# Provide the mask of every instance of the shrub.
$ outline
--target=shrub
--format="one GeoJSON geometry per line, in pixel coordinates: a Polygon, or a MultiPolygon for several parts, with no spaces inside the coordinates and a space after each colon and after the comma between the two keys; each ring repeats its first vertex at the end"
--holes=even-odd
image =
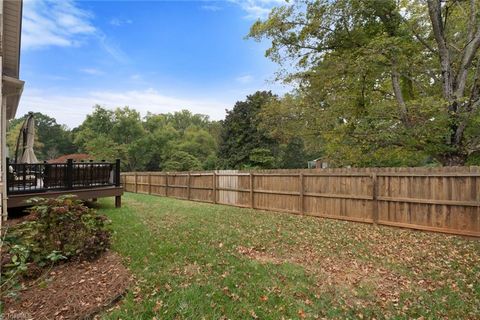
{"type": "Polygon", "coordinates": [[[33,207],[28,210],[33,220],[19,224],[10,228],[4,237],[3,243],[5,255],[2,259],[3,270],[2,275],[11,276],[20,274],[33,276],[40,268],[58,261],[67,259],[92,260],[109,247],[111,233],[106,227],[108,219],[104,216],[97,214],[95,210],[87,207],[80,201],[75,199],[71,196],[64,196],[56,199],[45,199],[37,198],[32,200],[33,207]]]}

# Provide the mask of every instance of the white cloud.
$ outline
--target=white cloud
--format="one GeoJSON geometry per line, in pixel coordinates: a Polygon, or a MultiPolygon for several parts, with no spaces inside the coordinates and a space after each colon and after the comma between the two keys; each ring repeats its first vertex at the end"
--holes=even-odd
{"type": "Polygon", "coordinates": [[[134,74],[130,76],[130,79],[133,81],[138,81],[143,80],[143,77],[139,74],[134,74]]]}
{"type": "Polygon", "coordinates": [[[242,84],[246,84],[250,83],[254,80],[253,76],[249,75],[242,75],[244,76],[240,76],[235,79],[236,81],[237,82],[242,84]]]}
{"type": "Polygon", "coordinates": [[[101,47],[113,58],[118,62],[121,63],[125,63],[129,61],[129,59],[125,52],[107,37],[103,32],[99,32],[97,36],[97,38],[101,47]]]}
{"type": "Polygon", "coordinates": [[[205,5],[201,6],[202,9],[208,11],[216,12],[222,10],[222,7],[215,5],[205,5]]]}
{"type": "Polygon", "coordinates": [[[64,47],[79,46],[92,39],[96,40],[102,49],[118,62],[123,63],[128,62],[128,57],[104,32],[93,25],[93,15],[91,12],[81,9],[74,0],[24,0],[22,31],[22,49],[28,50],[55,46],[64,47]]]}
{"type": "Polygon", "coordinates": [[[50,46],[75,46],[80,44],[84,41],[86,37],[95,34],[96,28],[91,24],[92,14],[77,7],[74,1],[70,0],[55,1],[49,0],[24,0],[22,30],[22,48],[27,49],[38,48],[50,46]]]}
{"type": "Polygon", "coordinates": [[[84,68],[80,70],[81,72],[91,75],[101,75],[105,74],[104,72],[95,68],[84,68]]]}
{"type": "Polygon", "coordinates": [[[200,113],[208,115],[213,119],[221,119],[225,117],[225,108],[231,108],[235,100],[231,101],[189,97],[190,98],[180,98],[165,95],[153,89],[124,91],[93,91],[78,95],[70,94],[60,94],[52,93],[54,90],[45,91],[36,89],[29,89],[24,91],[17,116],[20,116],[30,111],[37,111],[47,114],[56,118],[59,123],[65,124],[72,128],[81,124],[87,114],[91,113],[93,106],[97,104],[110,108],[129,106],[135,109],[145,116],[148,111],[155,113],[162,113],[178,111],[182,109],[188,109],[195,113],[200,113]]]}
{"type": "Polygon", "coordinates": [[[254,20],[261,19],[265,19],[268,15],[272,8],[276,6],[280,6],[286,4],[286,0],[228,0],[240,6],[247,14],[245,18],[254,20]]]}
{"type": "Polygon", "coordinates": [[[113,18],[108,22],[112,25],[116,27],[119,27],[125,25],[134,23],[133,22],[133,20],[129,19],[115,18],[113,18]]]}

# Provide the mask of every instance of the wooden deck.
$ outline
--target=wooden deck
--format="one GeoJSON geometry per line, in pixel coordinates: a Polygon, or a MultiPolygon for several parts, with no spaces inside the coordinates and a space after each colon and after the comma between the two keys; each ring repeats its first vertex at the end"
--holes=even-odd
{"type": "Polygon", "coordinates": [[[8,197],[7,204],[8,208],[23,207],[28,205],[28,200],[35,197],[46,198],[53,198],[65,195],[76,195],[78,199],[85,200],[95,199],[103,197],[115,197],[116,208],[121,206],[121,197],[123,194],[123,188],[120,183],[120,160],[117,159],[114,163],[103,162],[74,162],[71,158],[64,163],[10,164],[7,158],[7,163],[9,170],[7,177],[7,193],[8,197]]]}
{"type": "Polygon", "coordinates": [[[28,193],[9,195],[7,202],[8,208],[12,208],[28,206],[27,201],[32,198],[38,197],[45,198],[53,198],[64,195],[74,195],[78,197],[78,199],[85,200],[90,200],[105,197],[115,197],[115,203],[116,207],[121,207],[121,197],[123,194],[123,187],[110,186],[108,187],[99,187],[87,189],[67,190],[52,191],[40,192],[28,193]]]}

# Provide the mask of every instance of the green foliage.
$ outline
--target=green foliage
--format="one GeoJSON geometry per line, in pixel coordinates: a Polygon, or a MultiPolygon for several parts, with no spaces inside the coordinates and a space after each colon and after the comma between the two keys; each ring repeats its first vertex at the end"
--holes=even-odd
{"type": "Polygon", "coordinates": [[[41,267],[67,259],[92,260],[109,247],[110,241],[110,231],[106,229],[107,221],[105,216],[97,214],[95,210],[87,207],[80,201],[76,200],[71,196],[64,196],[56,199],[43,199],[37,198],[32,200],[34,206],[27,210],[33,218],[29,221],[16,225],[7,230],[2,246],[3,257],[2,264],[2,278],[14,279],[19,276],[36,276],[41,267]]]}
{"type": "Polygon", "coordinates": [[[194,156],[186,152],[182,151],[175,151],[169,158],[165,163],[163,169],[166,171],[193,171],[202,169],[202,165],[200,161],[194,156]]]}
{"type": "Polygon", "coordinates": [[[314,157],[310,159],[305,150],[304,142],[301,138],[295,137],[290,140],[286,146],[281,159],[281,167],[287,169],[306,168],[308,164],[308,160],[312,160],[314,157]]]}
{"type": "Polygon", "coordinates": [[[217,164],[213,160],[217,150],[217,137],[211,134],[217,135],[218,129],[218,122],[213,122],[209,120],[208,116],[192,113],[186,110],[178,112],[165,114],[155,114],[149,113],[143,120],[137,111],[127,107],[114,110],[108,110],[96,105],[92,114],[90,114],[81,126],[75,130],[75,142],[79,144],[82,150],[96,158],[110,160],[117,158],[122,159],[123,169],[128,171],[143,170],[173,170],[173,168],[184,168],[181,170],[191,170],[204,167],[211,168],[217,164]]]}
{"type": "Polygon", "coordinates": [[[473,49],[472,61],[464,63],[474,38],[472,32],[478,26],[475,21],[480,9],[478,4],[471,5],[468,1],[439,5],[437,1],[431,1],[434,7],[438,4],[439,12],[445,25],[440,43],[447,43],[451,74],[458,74],[449,91],[443,88],[445,74],[439,62],[440,51],[435,36],[427,3],[418,1],[381,1],[373,0],[319,1],[301,0],[273,9],[266,20],[256,22],[251,28],[249,36],[257,40],[267,39],[272,42],[265,55],[282,66],[278,78],[296,84],[296,89],[290,94],[265,106],[261,113],[262,125],[272,136],[287,139],[295,136],[302,138],[309,153],[322,154],[335,165],[374,166],[405,166],[433,164],[464,164],[479,148],[478,107],[480,103],[478,75],[475,69],[479,63],[478,46],[473,49]],[[465,71],[465,90],[458,86],[465,71]]]}
{"type": "Polygon", "coordinates": [[[197,128],[196,126],[190,126],[185,130],[182,142],[178,145],[178,149],[182,151],[186,152],[200,160],[202,163],[206,161],[209,156],[213,155],[216,151],[216,147],[214,139],[206,130],[197,128]]]}
{"type": "MultiPolygon", "coordinates": [[[[55,119],[39,112],[35,112],[34,115],[36,131],[36,138],[35,149],[36,155],[39,160],[46,160],[53,159],[61,155],[75,153],[77,148],[73,141],[72,133],[64,126],[57,123],[55,119]]],[[[27,113],[23,117],[17,118],[10,121],[7,134],[7,143],[12,159],[14,156],[18,135],[19,135],[20,129],[28,115],[27,113]]]]}
{"type": "Polygon", "coordinates": [[[241,101],[237,102],[232,110],[227,111],[227,115],[224,121],[222,130],[218,156],[220,160],[225,168],[262,167],[271,167],[275,162],[278,155],[279,146],[277,141],[270,136],[260,125],[258,116],[263,107],[276,97],[270,92],[258,92],[247,97],[246,101],[241,101]]]}
{"type": "Polygon", "coordinates": [[[259,168],[270,169],[275,167],[276,158],[272,155],[272,151],[270,149],[264,148],[256,148],[252,150],[251,151],[249,157],[249,163],[246,165],[250,168],[259,168]]]}

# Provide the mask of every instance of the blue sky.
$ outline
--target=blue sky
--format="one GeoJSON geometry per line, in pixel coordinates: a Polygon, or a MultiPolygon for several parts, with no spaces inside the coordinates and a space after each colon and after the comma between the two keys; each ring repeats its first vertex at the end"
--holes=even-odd
{"type": "Polygon", "coordinates": [[[268,44],[244,39],[251,25],[256,19],[265,17],[273,6],[281,4],[282,0],[175,1],[120,1],[24,0],[21,64],[21,78],[26,81],[24,92],[17,115],[20,116],[29,111],[40,111],[56,118],[58,122],[73,128],[80,124],[96,103],[111,108],[128,105],[144,114],[148,111],[159,113],[188,109],[193,112],[207,114],[213,119],[223,119],[226,109],[231,109],[235,101],[244,99],[247,94],[266,89],[282,94],[288,89],[272,81],[278,67],[263,56],[268,44]]]}

